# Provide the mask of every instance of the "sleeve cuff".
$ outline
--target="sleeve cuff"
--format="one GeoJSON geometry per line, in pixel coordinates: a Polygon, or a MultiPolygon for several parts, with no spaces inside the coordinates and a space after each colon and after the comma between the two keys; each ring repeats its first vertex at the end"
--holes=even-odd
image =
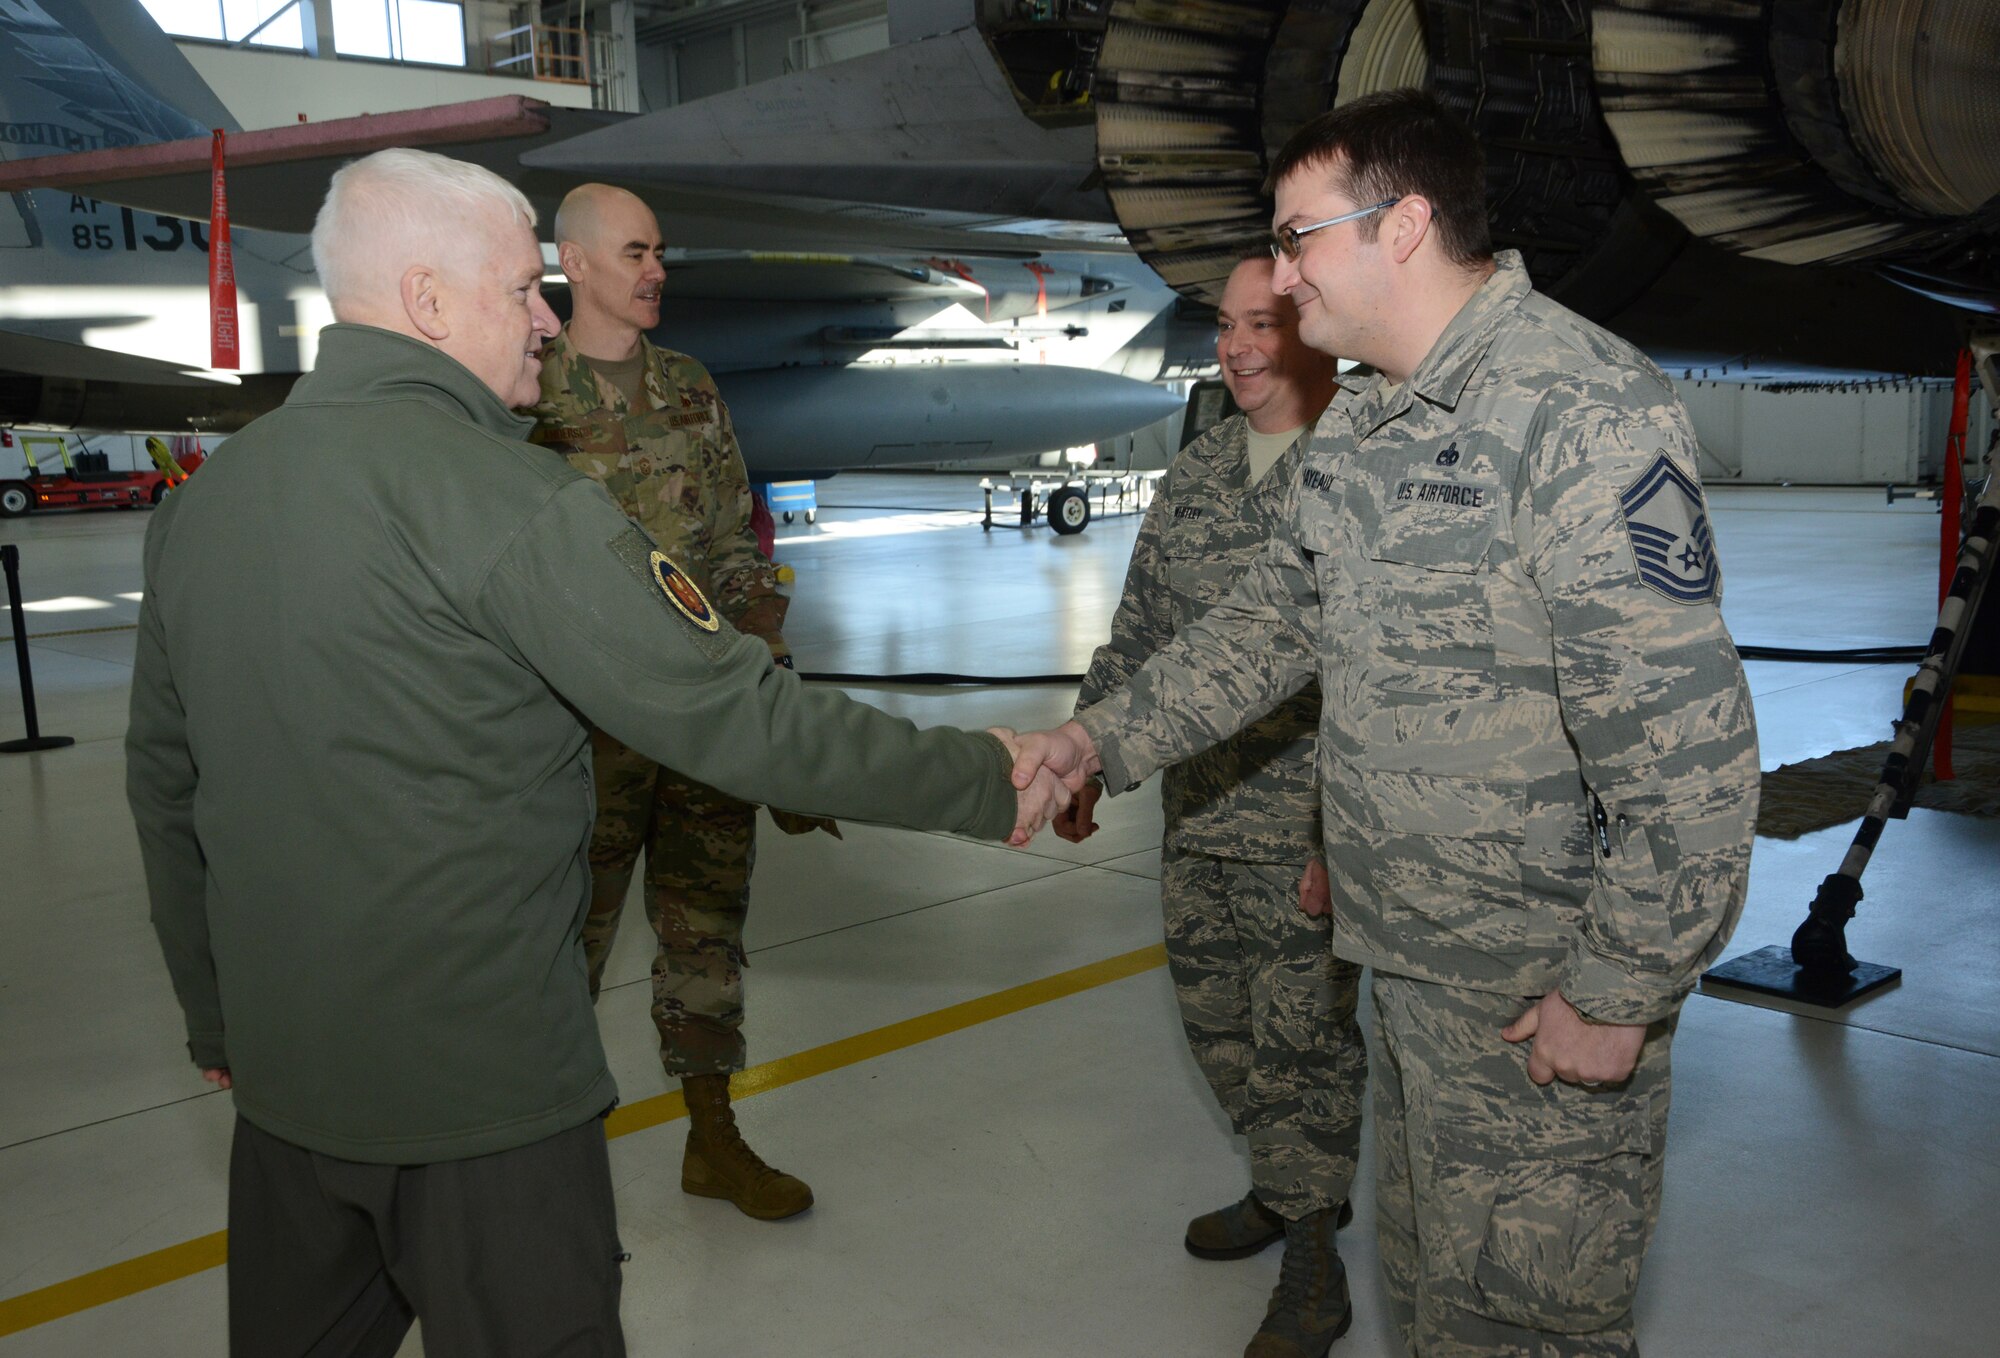
{"type": "Polygon", "coordinates": [[[1143,781],[1143,775],[1135,778],[1126,763],[1118,740],[1117,713],[1113,708],[1117,698],[1112,699],[1077,713],[1074,719],[1090,736],[1102,769],[1101,776],[1107,792],[1114,796],[1133,790],[1143,781]]]}
{"type": "Polygon", "coordinates": [[[1647,1025],[1671,1016],[1685,999],[1689,986],[1658,977],[1638,977],[1579,947],[1571,956],[1570,963],[1558,987],[1564,999],[1588,1019],[1602,1024],[1647,1025]]]}
{"type": "Polygon", "coordinates": [[[984,801],[974,824],[966,829],[965,833],[985,840],[1006,841],[1014,830],[1019,808],[1018,797],[1012,782],[1013,760],[1004,743],[990,732],[982,730],[966,732],[988,750],[999,790],[984,801]]]}
{"type": "Polygon", "coordinates": [[[202,1069],[226,1068],[229,1064],[222,1032],[190,1032],[187,1046],[190,1056],[196,1066],[202,1069]]]}

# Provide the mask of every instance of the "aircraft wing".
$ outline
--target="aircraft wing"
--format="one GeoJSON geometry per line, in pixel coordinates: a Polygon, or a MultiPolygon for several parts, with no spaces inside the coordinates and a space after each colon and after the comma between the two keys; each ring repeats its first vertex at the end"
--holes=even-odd
{"type": "Polygon", "coordinates": [[[231,381],[158,360],[13,329],[0,329],[0,371],[16,371],[79,381],[101,381],[185,387],[235,386],[231,381]]]}
{"type": "Polygon", "coordinates": [[[787,194],[829,204],[890,203],[903,209],[1023,217],[1116,227],[1109,203],[1095,182],[1095,132],[1086,117],[1051,127],[1026,116],[977,30],[964,29],[715,95],[522,152],[524,166],[619,181],[741,194],[783,185],[787,194]]]}
{"type": "MultiPolygon", "coordinates": [[[[527,165],[526,157],[633,120],[638,116],[552,106],[523,96],[512,95],[443,106],[249,131],[229,136],[225,148],[229,213],[235,226],[288,233],[308,233],[331,176],[346,162],[384,147],[412,146],[484,165],[522,189],[546,223],[570,188],[599,176],[579,168],[527,165]]],[[[888,251],[1030,257],[1047,250],[1125,250],[1115,227],[1077,230],[1064,222],[987,212],[815,200],[806,195],[636,181],[632,186],[656,211],[667,239],[685,248],[793,251],[888,251]]],[[[54,189],[81,192],[108,202],[194,221],[209,218],[211,140],[204,136],[159,143],[35,157],[0,165],[0,192],[54,189]]]]}
{"type": "MultiPolygon", "coordinates": [[[[233,133],[225,139],[231,222],[249,228],[291,233],[309,233],[332,172],[348,160],[388,146],[418,147],[463,156],[472,147],[497,140],[519,144],[537,138],[562,140],[584,126],[597,126],[606,115],[553,107],[517,94],[438,107],[233,133]]],[[[36,157],[0,166],[0,192],[45,189],[85,192],[102,200],[188,220],[208,220],[211,204],[211,139],[205,135],[139,145],[36,157]]]]}

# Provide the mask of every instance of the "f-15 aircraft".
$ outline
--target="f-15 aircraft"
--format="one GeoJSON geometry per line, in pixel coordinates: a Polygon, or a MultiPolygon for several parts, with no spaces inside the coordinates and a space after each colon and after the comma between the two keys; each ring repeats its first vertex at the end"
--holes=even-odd
{"type": "MultiPolygon", "coordinates": [[[[302,232],[338,163],[382,144],[421,144],[497,168],[548,212],[574,182],[605,177],[647,195],[681,254],[661,334],[714,366],[754,460],[799,456],[818,468],[973,454],[1007,414],[1098,409],[1118,371],[1149,379],[1206,361],[1206,312],[1230,266],[1269,226],[1259,187],[1268,150],[1319,110],[1379,88],[1426,82],[1468,117],[1487,150],[1496,243],[1523,251],[1540,288],[1637,342],[1673,373],[1760,381],[1945,374],[1966,334],[2000,310],[2000,156],[1978,112],[1994,84],[1995,11],[1980,0],[1688,0],[1668,14],[1650,0],[1554,5],[1466,0],[890,0],[890,49],[647,115],[619,116],[506,100],[242,135],[229,171],[232,217],[263,232],[302,232]],[[1132,339],[1097,371],[975,364],[852,366],[861,345],[918,343],[908,327],[947,290],[974,304],[933,339],[950,346],[989,343],[986,309],[1023,326],[1032,279],[1034,340],[1132,339]]],[[[0,187],[71,193],[68,226],[118,247],[207,214],[207,127],[227,118],[157,76],[177,51],[130,60],[141,39],[74,0],[0,0],[0,62],[0,102],[49,85],[48,45],[62,35],[174,109],[206,109],[178,129],[135,117],[84,146],[0,171],[0,187]]],[[[41,416],[145,424],[90,380],[39,377],[41,416]]],[[[283,374],[315,326],[281,315],[261,320],[265,374],[283,374]]],[[[297,236],[246,236],[242,251],[304,280],[297,236]]],[[[196,388],[215,426],[273,399],[252,377],[228,398],[196,388]]],[[[1123,428],[1156,410],[1132,400],[1123,428]]],[[[1,123],[0,143],[38,144],[1,123]]]]}
{"type": "Polygon", "coordinates": [[[1500,0],[890,0],[891,49],[713,96],[525,152],[522,164],[719,193],[783,184],[796,201],[1038,215],[1118,229],[1134,251],[1188,298],[1213,304],[1234,261],[1266,239],[1270,209],[1260,190],[1268,153],[1315,114],[1379,89],[1427,84],[1471,123],[1485,150],[1495,243],[1521,251],[1540,289],[1637,343],[1672,373],[1744,380],[1949,373],[1970,313],[2000,310],[2000,147],[1986,112],[2000,80],[2000,10],[1988,0],[1675,0],[1500,0]]]}
{"type": "MultiPolygon", "coordinates": [[[[1178,398],[1156,385],[1177,300],[1129,251],[1078,253],[1073,241],[931,229],[920,233],[794,213],[761,232],[655,191],[673,241],[658,339],[703,358],[729,401],[753,476],[815,476],[846,468],[966,458],[1010,460],[1125,433],[1180,408],[1178,398]]],[[[259,167],[256,138],[232,137],[233,247],[242,325],[242,372],[207,370],[207,199],[128,205],[85,185],[17,190],[0,207],[0,423],[92,428],[230,430],[276,405],[315,356],[317,330],[332,318],[312,272],[306,235],[331,170],[348,157],[386,144],[422,144],[487,162],[532,186],[544,221],[579,175],[529,175],[513,162],[518,146],[608,125],[612,116],[504,97],[472,107],[283,129],[318,154],[259,167]],[[274,187],[269,174],[304,176],[302,185],[274,187]]],[[[135,0],[0,0],[0,151],[17,171],[73,157],[207,140],[212,127],[237,132],[231,117],[135,0]]],[[[1198,319],[1178,345],[1199,367],[1206,342],[1198,319]]],[[[552,268],[547,285],[562,310],[562,276],[552,268]]]]}

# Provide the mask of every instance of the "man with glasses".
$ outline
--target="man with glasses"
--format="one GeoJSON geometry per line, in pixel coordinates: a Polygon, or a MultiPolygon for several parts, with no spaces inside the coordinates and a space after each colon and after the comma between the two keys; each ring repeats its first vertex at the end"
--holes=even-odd
{"type": "MultiPolygon", "coordinates": [[[[1283,1355],[1347,1323],[1347,1291],[1334,1237],[1355,1175],[1367,1061],[1356,1017],[1360,968],[1332,956],[1313,749],[1318,720],[1319,692],[1312,685],[1236,736],[1165,771],[1161,887],[1166,945],[1184,1030],[1198,1064],[1251,1157],[1251,1190],[1239,1201],[1191,1220],[1184,1241],[1189,1253],[1208,1260],[1246,1259],[1282,1237],[1286,1244],[1280,1280],[1249,1353],[1283,1355]]],[[[1301,342],[1293,302],[1272,290],[1273,263],[1260,254],[1233,269],[1219,304],[1217,350],[1222,379],[1240,411],[1194,439],[1170,467],[1139,531],[1108,642],[1097,650],[1079,693],[1079,710],[1103,700],[1185,626],[1223,598],[1261,548],[1297,476],[1301,438],[1337,394],[1334,360],[1301,342]]],[[[1089,816],[1101,789],[1091,782],[1053,825],[1059,835],[1080,843],[1095,828],[1089,816]]]]}
{"type": "Polygon", "coordinates": [[[1369,364],[1377,376],[1316,426],[1282,524],[1237,589],[1101,704],[1056,731],[1025,736],[1016,781],[1046,763],[1074,782],[1098,767],[1116,790],[1231,733],[1316,676],[1323,690],[1318,750],[1337,954],[1374,969],[1378,1237],[1387,1287],[1404,1342],[1417,1354],[1599,1358],[1636,1352],[1630,1306],[1660,1201],[1672,1036],[1681,1003],[1741,913],[1759,772],[1749,692],[1718,609],[1721,587],[1687,414],[1663,374],[1629,345],[1533,291],[1518,254],[1490,251],[1478,143],[1432,96],[1412,89],[1363,98],[1306,124],[1273,162],[1278,288],[1296,300],[1306,342],[1369,364]]]}

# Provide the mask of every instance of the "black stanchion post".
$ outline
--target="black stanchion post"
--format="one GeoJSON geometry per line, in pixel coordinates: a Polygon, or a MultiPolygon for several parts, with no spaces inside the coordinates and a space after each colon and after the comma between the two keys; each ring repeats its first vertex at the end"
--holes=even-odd
{"type": "Polygon", "coordinates": [[[1860,881],[1889,819],[1906,817],[1932,748],[1933,737],[1948,702],[1982,599],[2000,564],[2000,475],[1993,475],[1978,502],[1921,668],[1915,678],[1882,774],[1851,845],[1838,871],[1824,878],[1789,948],[1772,944],[1703,973],[1704,983],[1778,996],[1822,1008],[1838,1008],[1899,978],[1900,968],[1857,961],[1846,948],[1845,930],[1864,894],[1860,881]]]}
{"type": "Polygon", "coordinates": [[[11,543],[0,547],[0,563],[4,568],[13,639],[20,679],[27,734],[25,739],[0,742],[0,753],[31,752],[59,748],[75,744],[71,736],[41,736],[33,688],[31,666],[19,580],[19,549],[11,543]]]}

